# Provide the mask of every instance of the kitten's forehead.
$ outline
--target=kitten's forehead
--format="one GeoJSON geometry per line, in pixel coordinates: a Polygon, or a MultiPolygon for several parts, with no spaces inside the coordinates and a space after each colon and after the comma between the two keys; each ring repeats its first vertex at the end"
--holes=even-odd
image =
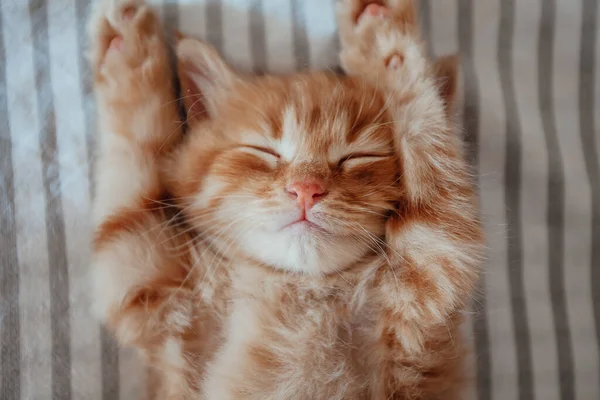
{"type": "Polygon", "coordinates": [[[387,153],[392,149],[392,126],[385,109],[385,101],[378,92],[350,78],[338,77],[325,74],[315,74],[296,76],[287,79],[270,77],[259,81],[253,85],[244,86],[236,103],[237,107],[228,115],[247,116],[240,118],[243,128],[238,133],[238,138],[245,144],[273,149],[287,162],[301,162],[316,160],[335,164],[342,158],[354,153],[361,152],[387,153]]]}
{"type": "Polygon", "coordinates": [[[328,162],[335,163],[341,158],[355,152],[388,152],[391,146],[392,137],[390,124],[386,119],[385,111],[374,98],[375,94],[371,92],[357,93],[347,93],[342,90],[351,91],[346,87],[338,85],[328,97],[322,95],[315,99],[307,98],[303,99],[302,103],[294,102],[286,105],[282,114],[281,132],[278,142],[278,150],[283,158],[288,161],[295,160],[302,162],[318,156],[325,158],[328,162]]]}
{"type": "MultiPolygon", "coordinates": [[[[282,120],[282,130],[280,139],[278,142],[278,149],[282,158],[287,161],[293,161],[302,162],[307,161],[317,156],[326,157],[335,147],[339,147],[338,143],[344,142],[344,137],[347,126],[347,122],[338,115],[331,115],[328,125],[321,121],[317,121],[315,116],[306,116],[301,113],[296,105],[288,105],[283,113],[282,120]]],[[[321,113],[318,105],[316,104],[312,113],[316,114],[321,113]]]]}

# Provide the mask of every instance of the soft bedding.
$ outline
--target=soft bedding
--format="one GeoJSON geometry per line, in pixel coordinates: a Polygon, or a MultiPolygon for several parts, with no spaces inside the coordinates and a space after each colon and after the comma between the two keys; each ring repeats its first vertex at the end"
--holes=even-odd
{"type": "MultiPolygon", "coordinates": [[[[599,152],[600,96],[598,23],[600,19],[597,0],[421,0],[422,21],[434,54],[460,52],[462,59],[462,95],[456,129],[465,139],[479,189],[488,247],[485,275],[465,324],[472,350],[469,360],[470,381],[465,399],[572,399],[591,400],[600,399],[600,178],[599,152]]],[[[87,277],[91,243],[90,216],[92,189],[95,119],[87,66],[83,54],[86,39],[85,26],[90,0],[0,0],[0,399],[141,399],[154,381],[131,351],[119,349],[89,314],[90,302],[87,277]]],[[[307,68],[335,68],[338,60],[332,0],[153,0],[169,27],[212,42],[236,67],[249,72],[287,72],[307,68]]]]}

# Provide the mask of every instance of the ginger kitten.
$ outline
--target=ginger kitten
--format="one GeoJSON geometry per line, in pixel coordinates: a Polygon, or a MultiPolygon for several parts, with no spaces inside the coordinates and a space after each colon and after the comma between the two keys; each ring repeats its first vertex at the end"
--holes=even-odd
{"type": "Polygon", "coordinates": [[[317,71],[287,76],[244,77],[232,71],[210,46],[189,38],[180,38],[176,49],[183,101],[187,112],[187,132],[183,134],[165,41],[157,18],[142,1],[102,0],[92,18],[92,59],[100,125],[94,221],[97,225],[92,269],[96,312],[123,345],[137,347],[161,378],[155,397],[173,399],[450,399],[459,397],[463,351],[458,327],[462,311],[478,277],[482,240],[471,180],[449,117],[455,82],[456,62],[449,57],[431,65],[420,42],[414,5],[408,0],[369,1],[345,0],[337,3],[345,78],[317,71]]]}

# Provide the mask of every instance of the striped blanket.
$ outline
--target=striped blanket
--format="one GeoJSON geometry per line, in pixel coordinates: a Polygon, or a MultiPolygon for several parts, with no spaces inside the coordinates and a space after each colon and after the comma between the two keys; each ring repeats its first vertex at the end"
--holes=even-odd
{"type": "MultiPolygon", "coordinates": [[[[472,378],[465,398],[506,400],[517,399],[600,399],[600,165],[600,78],[596,60],[600,53],[598,0],[421,0],[422,20],[433,54],[461,52],[463,84],[460,120],[478,178],[489,251],[480,293],[465,326],[473,351],[469,361],[472,378]]],[[[83,56],[88,0],[0,0],[0,399],[141,399],[152,381],[131,351],[119,350],[90,315],[87,276],[89,255],[95,119],[88,69],[83,56]]],[[[337,62],[334,14],[331,0],[154,0],[168,25],[211,42],[235,65],[244,70],[279,72],[308,68],[334,67],[337,62]]]]}

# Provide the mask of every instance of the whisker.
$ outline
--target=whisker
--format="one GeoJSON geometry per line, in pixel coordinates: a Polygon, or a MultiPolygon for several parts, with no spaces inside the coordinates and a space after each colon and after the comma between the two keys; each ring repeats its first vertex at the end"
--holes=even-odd
{"type": "Polygon", "coordinates": [[[190,94],[192,95],[182,96],[174,100],[170,101],[167,102],[162,105],[161,104],[161,108],[173,103],[178,102],[187,98],[193,97],[202,96],[201,94],[190,94]]]}

